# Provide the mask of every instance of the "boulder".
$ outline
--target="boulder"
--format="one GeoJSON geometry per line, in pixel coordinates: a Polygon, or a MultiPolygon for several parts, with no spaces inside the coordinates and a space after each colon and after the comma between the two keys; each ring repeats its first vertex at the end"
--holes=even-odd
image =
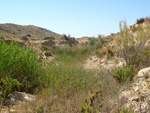
{"type": "Polygon", "coordinates": [[[135,77],[135,80],[137,78],[141,78],[146,77],[150,75],[150,67],[146,68],[141,69],[135,77]]]}
{"type": "Polygon", "coordinates": [[[4,103],[6,105],[12,105],[16,104],[14,105],[19,104],[23,102],[32,101],[33,101],[37,98],[35,97],[37,96],[33,95],[23,92],[15,92],[15,93],[8,95],[8,96],[4,103]]]}
{"type": "Polygon", "coordinates": [[[150,113],[150,80],[149,75],[150,71],[150,67],[142,69],[138,72],[138,73],[134,78],[134,80],[130,85],[123,89],[123,91],[121,92],[119,97],[121,101],[124,97],[125,98],[127,99],[126,103],[121,107],[126,108],[128,108],[135,112],[136,113],[150,113]]]}

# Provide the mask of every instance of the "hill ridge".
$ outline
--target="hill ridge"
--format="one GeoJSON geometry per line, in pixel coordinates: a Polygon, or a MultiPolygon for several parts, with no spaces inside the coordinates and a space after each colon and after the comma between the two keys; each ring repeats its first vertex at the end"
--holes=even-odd
{"type": "Polygon", "coordinates": [[[40,27],[33,25],[21,25],[10,23],[6,23],[4,24],[0,24],[0,35],[4,37],[7,37],[20,38],[24,36],[29,35],[31,38],[36,39],[41,39],[45,37],[53,37],[57,39],[63,38],[61,37],[63,36],[57,33],[52,31],[45,28],[40,27]]]}

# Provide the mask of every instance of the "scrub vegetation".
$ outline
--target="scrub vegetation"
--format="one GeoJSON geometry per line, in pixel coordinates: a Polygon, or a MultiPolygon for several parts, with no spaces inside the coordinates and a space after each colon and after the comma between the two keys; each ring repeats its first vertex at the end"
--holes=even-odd
{"type": "MultiPolygon", "coordinates": [[[[121,105],[124,103],[117,102],[117,106],[110,102],[114,99],[118,99],[118,94],[121,88],[127,83],[132,81],[136,73],[142,68],[149,66],[150,50],[149,46],[145,46],[150,38],[150,26],[145,27],[146,31],[141,27],[136,28],[136,32],[137,36],[135,38],[127,26],[126,21],[120,22],[120,33],[114,39],[118,45],[119,49],[115,54],[112,47],[106,46],[110,43],[104,38],[106,37],[100,35],[96,38],[89,38],[89,42],[88,45],[79,47],[75,46],[71,46],[61,47],[55,45],[49,46],[43,45],[38,48],[43,52],[45,56],[49,57],[54,56],[54,59],[50,62],[46,59],[47,62],[41,60],[41,56],[35,51],[34,47],[27,47],[18,45],[12,41],[9,45],[4,41],[0,40],[0,93],[0,97],[4,102],[8,95],[13,93],[17,91],[30,93],[38,95],[38,99],[30,103],[30,112],[40,113],[59,112],[65,112],[69,113],[73,112],[78,113],[94,113],[116,111],[119,113],[130,113],[130,110],[121,108],[121,105]],[[111,60],[117,55],[119,57],[124,59],[126,63],[123,67],[115,68],[110,70],[102,69],[97,70],[91,69],[85,69],[83,65],[90,56],[95,55],[100,59],[106,56],[107,60],[111,60]],[[106,48],[104,51],[104,47],[106,48]]],[[[54,40],[54,37],[46,37],[42,40],[54,40]]],[[[143,18],[137,21],[138,24],[143,23],[143,18]]]]}

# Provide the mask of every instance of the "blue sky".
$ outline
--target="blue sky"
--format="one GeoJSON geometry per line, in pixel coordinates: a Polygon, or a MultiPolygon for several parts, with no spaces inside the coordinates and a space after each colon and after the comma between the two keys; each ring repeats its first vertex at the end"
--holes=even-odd
{"type": "Polygon", "coordinates": [[[119,22],[122,20],[126,19],[128,25],[132,25],[132,24],[136,23],[136,20],[142,17],[150,17],[150,0],[1,0],[0,5],[0,23],[13,23],[23,25],[33,25],[49,29],[50,30],[56,32],[60,34],[69,34],[74,37],[91,36],[98,36],[98,34],[107,35],[111,33],[115,33],[119,32],[119,22]]]}

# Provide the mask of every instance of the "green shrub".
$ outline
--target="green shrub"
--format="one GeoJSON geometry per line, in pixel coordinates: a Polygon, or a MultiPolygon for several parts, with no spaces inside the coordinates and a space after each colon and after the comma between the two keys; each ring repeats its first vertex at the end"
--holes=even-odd
{"type": "Polygon", "coordinates": [[[99,58],[103,57],[102,56],[102,52],[101,54],[100,50],[96,50],[96,56],[99,58]]]}
{"type": "Polygon", "coordinates": [[[145,68],[145,67],[149,67],[150,63],[149,61],[150,59],[150,49],[149,48],[145,48],[143,51],[138,54],[135,60],[135,64],[138,69],[145,68]]]}
{"type": "Polygon", "coordinates": [[[108,47],[107,50],[107,58],[109,59],[114,56],[114,53],[110,47],[108,47]]]}
{"type": "Polygon", "coordinates": [[[124,82],[128,79],[132,80],[134,76],[136,71],[131,64],[129,67],[124,68],[120,68],[116,69],[114,73],[113,74],[113,75],[119,83],[120,83],[124,82]]]}
{"type": "Polygon", "coordinates": [[[89,44],[92,46],[96,44],[97,42],[97,38],[93,37],[90,37],[89,40],[89,44]]]}
{"type": "Polygon", "coordinates": [[[103,35],[99,35],[97,38],[93,37],[90,37],[89,39],[89,43],[90,45],[95,47],[95,49],[99,49],[103,47],[104,44],[106,44],[106,42],[103,35]]]}
{"type": "Polygon", "coordinates": [[[109,47],[105,47],[99,50],[96,50],[96,56],[99,57],[99,58],[104,56],[105,55],[106,55],[108,59],[109,59],[114,56],[114,54],[111,48],[109,47]]]}
{"type": "Polygon", "coordinates": [[[48,47],[43,45],[39,48],[44,51],[48,50],[48,47]]]}
{"type": "Polygon", "coordinates": [[[8,94],[9,94],[15,91],[19,90],[20,85],[21,85],[17,79],[14,79],[9,76],[3,76],[5,77],[1,78],[0,85],[0,92],[3,94],[1,96],[4,98],[8,96],[8,94]]]}
{"type": "Polygon", "coordinates": [[[56,38],[52,37],[46,37],[42,40],[50,40],[48,39],[54,40],[56,38]]]}
{"type": "Polygon", "coordinates": [[[4,89],[2,89],[3,88],[5,88],[8,90],[6,92],[10,92],[15,90],[14,88],[18,86],[19,84],[20,89],[16,89],[18,90],[21,91],[32,92],[39,86],[43,84],[42,77],[43,79],[43,70],[41,66],[42,65],[38,63],[38,56],[33,49],[33,48],[20,47],[21,46],[15,45],[12,41],[10,45],[8,45],[4,42],[0,41],[0,73],[1,89],[4,93],[5,93],[4,89]],[[7,82],[8,84],[8,88],[7,89],[6,87],[7,82]],[[10,82],[13,84],[11,84],[8,82],[10,82]],[[9,89],[12,88],[11,90],[9,89]]]}
{"type": "Polygon", "coordinates": [[[48,50],[43,53],[47,56],[52,56],[52,55],[51,51],[48,50]]]}
{"type": "Polygon", "coordinates": [[[106,42],[103,35],[99,35],[98,38],[96,46],[97,49],[102,48],[103,45],[107,43],[106,42]]]}

